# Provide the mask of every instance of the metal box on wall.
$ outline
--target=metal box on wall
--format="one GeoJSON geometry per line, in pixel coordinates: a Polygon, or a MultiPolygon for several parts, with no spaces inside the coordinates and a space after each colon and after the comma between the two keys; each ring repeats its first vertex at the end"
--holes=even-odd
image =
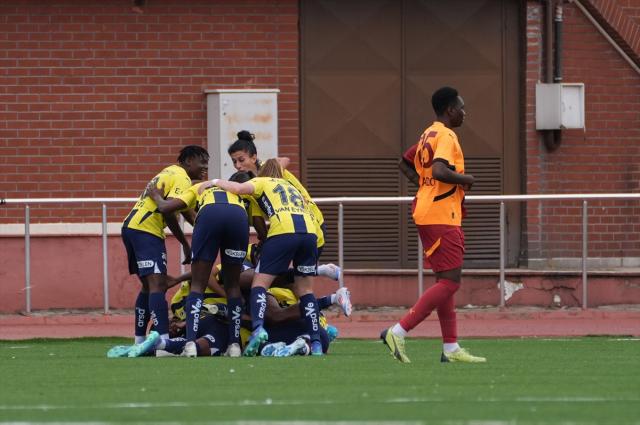
{"type": "Polygon", "coordinates": [[[548,84],[538,83],[536,86],[536,130],[581,129],[585,127],[584,98],[584,83],[564,83],[548,84]]]}
{"type": "Polygon", "coordinates": [[[263,160],[270,158],[277,157],[278,147],[278,128],[277,99],[278,89],[213,89],[204,91],[207,97],[207,148],[210,154],[208,178],[227,178],[236,171],[227,152],[228,147],[237,139],[237,133],[241,130],[246,130],[254,134],[259,158],[263,160]]]}

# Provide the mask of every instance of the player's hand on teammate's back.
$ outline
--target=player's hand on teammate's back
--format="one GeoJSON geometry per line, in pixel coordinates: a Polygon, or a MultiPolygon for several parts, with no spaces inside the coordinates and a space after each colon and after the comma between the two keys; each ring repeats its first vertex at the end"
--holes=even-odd
{"type": "Polygon", "coordinates": [[[201,195],[205,190],[210,188],[214,186],[213,182],[209,180],[204,182],[198,187],[198,195],[201,195]]]}
{"type": "Polygon", "coordinates": [[[146,195],[150,197],[155,200],[155,199],[160,198],[164,198],[164,194],[165,186],[163,182],[159,188],[156,186],[156,182],[152,181],[147,185],[146,190],[146,195]]]}

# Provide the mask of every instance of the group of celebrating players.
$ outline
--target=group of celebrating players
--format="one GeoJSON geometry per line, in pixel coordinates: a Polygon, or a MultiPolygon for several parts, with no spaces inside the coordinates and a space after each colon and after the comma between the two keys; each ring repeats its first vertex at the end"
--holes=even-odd
{"type": "Polygon", "coordinates": [[[129,272],[139,277],[141,285],[135,304],[135,340],[133,345],[112,347],[107,353],[107,357],[172,356],[269,356],[286,357],[298,354],[320,356],[327,352],[330,343],[337,335],[337,329],[326,322],[320,311],[336,303],[347,317],[352,311],[349,291],[344,286],[332,294],[317,299],[313,291],[313,280],[317,275],[339,280],[341,269],[333,264],[318,265],[318,258],[324,245],[324,220],[321,212],[297,178],[286,169],[288,159],[280,158],[259,162],[252,134],[242,130],[228,150],[237,171],[228,180],[216,179],[204,181],[210,154],[200,146],[187,146],[181,150],[177,165],[168,166],[151,180],[122,224],[122,237],[128,256],[129,272]],[[186,263],[191,263],[191,272],[175,278],[167,275],[164,227],[169,228],[182,247],[186,263]],[[194,227],[190,245],[178,223],[177,212],[194,227]],[[171,300],[171,319],[166,298],[167,289],[178,284],[182,285],[171,300]],[[256,230],[258,242],[250,245],[250,225],[256,230]],[[213,268],[219,253],[221,263],[213,268]]]}
{"type": "MultiPolygon", "coordinates": [[[[184,147],[178,158],[179,164],[165,168],[150,182],[123,224],[122,237],[127,250],[130,273],[139,275],[142,286],[135,303],[135,345],[114,347],[107,353],[109,357],[136,357],[150,353],[193,357],[225,354],[232,357],[261,355],[285,357],[297,354],[323,355],[338,331],[326,323],[320,311],[336,302],[348,317],[352,309],[349,291],[344,287],[324,298],[316,298],[313,291],[313,279],[320,274],[339,281],[340,268],[331,264],[318,266],[318,258],[324,245],[325,228],[322,213],[298,179],[286,169],[287,158],[270,159],[260,164],[252,134],[243,130],[228,150],[237,171],[229,180],[216,179],[204,181],[209,154],[199,146],[184,147]],[[182,245],[186,260],[191,262],[191,272],[178,278],[167,278],[164,226],[169,228],[182,245]],[[183,234],[176,218],[178,211],[194,226],[191,247],[183,234]],[[168,287],[184,282],[172,301],[171,327],[165,295],[168,287]],[[249,246],[249,225],[256,229],[259,243],[249,246]],[[221,263],[213,268],[219,252],[221,263]],[[154,330],[147,334],[150,321],[154,330]],[[202,181],[192,186],[191,179],[202,181]]],[[[462,97],[452,87],[442,87],[433,93],[431,101],[437,120],[424,131],[418,143],[404,153],[400,169],[419,186],[413,205],[413,218],[436,280],[396,325],[382,331],[381,338],[393,357],[403,363],[411,362],[405,351],[405,336],[433,312],[437,311],[443,339],[441,362],[484,363],[486,358],[473,355],[458,344],[454,296],[461,284],[465,237],[461,225],[464,214],[464,197],[476,181],[465,170],[462,148],[453,129],[462,125],[466,114],[462,97]]]]}

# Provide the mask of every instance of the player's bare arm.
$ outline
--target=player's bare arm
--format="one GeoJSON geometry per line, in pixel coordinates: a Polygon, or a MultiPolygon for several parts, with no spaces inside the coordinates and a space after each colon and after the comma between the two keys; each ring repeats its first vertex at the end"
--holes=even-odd
{"type": "Polygon", "coordinates": [[[164,213],[163,215],[165,219],[167,225],[176,239],[179,241],[182,246],[184,257],[185,258],[182,264],[191,264],[191,250],[190,245],[183,232],[180,226],[176,217],[173,213],[164,213]]]}
{"type": "Polygon", "coordinates": [[[157,210],[163,215],[167,225],[176,239],[181,243],[185,259],[182,264],[191,264],[191,248],[178,222],[174,212],[187,206],[182,200],[175,198],[163,199],[164,189],[164,184],[159,189],[154,183],[150,183],[147,187],[146,194],[153,199],[157,206],[157,210]]]}
{"type": "Polygon", "coordinates": [[[249,182],[239,183],[221,179],[213,179],[213,180],[205,182],[198,188],[198,193],[201,194],[205,190],[214,186],[217,186],[226,191],[239,195],[249,195],[253,193],[255,189],[253,184],[249,182]]]}
{"type": "Polygon", "coordinates": [[[410,164],[403,158],[399,161],[398,166],[402,173],[413,183],[417,186],[419,186],[419,176],[414,167],[413,164],[410,164]]]}
{"type": "Polygon", "coordinates": [[[458,173],[450,169],[445,162],[441,161],[436,158],[433,162],[432,166],[432,170],[433,178],[439,181],[446,183],[453,184],[457,184],[463,186],[468,186],[464,190],[469,190],[473,184],[475,180],[473,176],[469,174],[464,174],[458,173]]]}

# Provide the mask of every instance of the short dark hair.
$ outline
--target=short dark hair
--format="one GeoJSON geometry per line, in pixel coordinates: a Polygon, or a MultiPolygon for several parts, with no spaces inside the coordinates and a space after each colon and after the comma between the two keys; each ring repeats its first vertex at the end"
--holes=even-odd
{"type": "Polygon", "coordinates": [[[209,157],[209,154],[206,149],[202,148],[201,146],[193,145],[188,145],[181,150],[177,159],[178,163],[183,164],[190,158],[198,157],[208,161],[209,157]]]}
{"type": "Polygon", "coordinates": [[[230,176],[229,181],[231,181],[239,183],[243,183],[248,181],[254,178],[256,176],[250,171],[238,171],[236,172],[230,176]]]}
{"type": "Polygon", "coordinates": [[[242,151],[247,152],[250,156],[257,155],[257,149],[253,140],[255,139],[255,135],[245,130],[243,130],[237,133],[238,140],[232,143],[228,150],[228,154],[230,155],[235,152],[242,151]]]}
{"type": "Polygon", "coordinates": [[[458,99],[458,91],[453,88],[445,86],[437,90],[433,93],[431,101],[433,108],[437,116],[443,115],[448,108],[455,105],[458,99]]]}

